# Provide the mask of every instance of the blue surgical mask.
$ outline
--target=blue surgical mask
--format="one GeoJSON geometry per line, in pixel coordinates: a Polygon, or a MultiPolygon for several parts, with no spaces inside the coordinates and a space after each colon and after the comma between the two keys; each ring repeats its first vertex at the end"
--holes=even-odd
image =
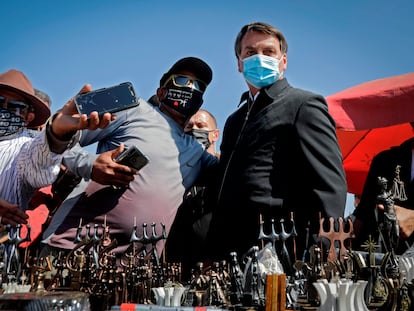
{"type": "Polygon", "coordinates": [[[243,59],[243,74],[248,83],[259,89],[267,86],[272,84],[279,78],[281,74],[279,70],[279,62],[281,61],[276,58],[260,54],[256,54],[243,59]]]}

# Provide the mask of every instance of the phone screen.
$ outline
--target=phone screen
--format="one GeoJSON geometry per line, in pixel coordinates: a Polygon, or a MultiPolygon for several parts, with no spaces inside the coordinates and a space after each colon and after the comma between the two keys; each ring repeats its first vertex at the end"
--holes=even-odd
{"type": "Polygon", "coordinates": [[[112,113],[134,107],[138,105],[138,101],[132,85],[129,81],[115,86],[100,89],[83,94],[77,95],[74,100],[78,109],[79,113],[89,115],[91,112],[96,111],[101,115],[107,112],[112,113]]]}

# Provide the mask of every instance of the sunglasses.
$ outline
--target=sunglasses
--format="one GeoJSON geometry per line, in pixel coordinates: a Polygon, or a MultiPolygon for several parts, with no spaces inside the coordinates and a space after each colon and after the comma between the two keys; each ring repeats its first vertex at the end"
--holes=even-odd
{"type": "Polygon", "coordinates": [[[31,106],[21,101],[17,100],[10,99],[6,97],[0,95],[0,106],[9,109],[21,109],[19,110],[29,109],[30,107],[31,106]],[[6,106],[3,105],[6,104],[6,106]]]}
{"type": "Polygon", "coordinates": [[[171,75],[164,84],[163,87],[167,86],[168,85],[172,82],[173,85],[180,87],[190,87],[204,93],[207,87],[207,84],[201,80],[195,79],[191,77],[183,75],[171,75]]]}

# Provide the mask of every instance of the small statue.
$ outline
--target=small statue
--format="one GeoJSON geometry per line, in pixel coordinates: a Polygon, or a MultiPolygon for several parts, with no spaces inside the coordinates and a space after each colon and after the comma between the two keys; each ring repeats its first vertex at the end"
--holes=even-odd
{"type": "Polygon", "coordinates": [[[237,259],[237,253],[235,252],[231,252],[230,255],[231,260],[230,261],[230,276],[231,280],[230,293],[230,300],[232,304],[233,305],[237,305],[241,303],[242,298],[244,290],[244,278],[243,273],[237,259]]]}
{"type": "Polygon", "coordinates": [[[378,177],[378,184],[381,188],[380,193],[377,197],[377,204],[382,204],[384,208],[384,217],[382,231],[384,242],[387,248],[386,251],[389,252],[395,250],[398,244],[399,236],[399,226],[394,207],[394,199],[392,191],[388,190],[387,179],[383,177],[378,177]]]}
{"type": "Polygon", "coordinates": [[[400,201],[406,201],[407,199],[404,182],[400,180],[400,172],[401,166],[399,165],[397,165],[395,169],[395,176],[393,180],[393,185],[392,190],[394,199],[396,199],[400,201]]]}
{"type": "Polygon", "coordinates": [[[209,286],[210,279],[209,276],[204,273],[204,265],[202,262],[198,262],[192,272],[193,276],[190,282],[190,290],[194,292],[193,299],[193,306],[201,306],[206,305],[207,301],[207,290],[209,286]]]}

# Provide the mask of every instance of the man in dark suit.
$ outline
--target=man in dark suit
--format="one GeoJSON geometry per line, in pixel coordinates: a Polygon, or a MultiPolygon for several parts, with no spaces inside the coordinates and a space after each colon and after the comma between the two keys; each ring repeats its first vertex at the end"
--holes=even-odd
{"type": "Polygon", "coordinates": [[[388,182],[388,189],[392,192],[392,196],[394,203],[394,207],[400,229],[398,246],[395,250],[397,254],[403,253],[414,241],[413,233],[414,229],[414,198],[413,165],[412,160],[413,156],[414,138],[411,138],[400,145],[381,152],[374,157],[371,163],[360,201],[354,212],[355,219],[354,224],[356,239],[353,244],[355,249],[360,249],[362,244],[368,239],[370,234],[373,240],[378,241],[379,232],[378,228],[383,218],[383,213],[376,208],[384,209],[382,205],[378,206],[377,198],[381,190],[378,181],[379,176],[385,178],[388,182]],[[374,220],[378,218],[378,222],[374,220]]]}
{"type": "MultiPolygon", "coordinates": [[[[239,72],[243,73],[249,89],[241,98],[246,102],[227,119],[224,129],[221,147],[220,176],[216,191],[216,207],[213,213],[208,236],[208,253],[206,257],[214,259],[227,258],[230,252],[236,251],[240,257],[251,247],[258,244],[260,217],[269,224],[273,218],[277,225],[283,217],[288,233],[290,216],[293,211],[298,235],[296,239],[297,255],[301,258],[306,246],[306,228],[315,236],[319,230],[319,214],[323,217],[343,217],[346,198],[346,184],[341,155],[335,132],[335,124],[328,112],[327,104],[322,96],[290,86],[283,74],[287,67],[287,43],[283,34],[277,29],[265,23],[257,22],[243,26],[234,43],[239,72]]],[[[292,257],[295,250],[293,244],[289,249],[292,257]]],[[[271,233],[268,228],[265,233],[271,233]]]]}

